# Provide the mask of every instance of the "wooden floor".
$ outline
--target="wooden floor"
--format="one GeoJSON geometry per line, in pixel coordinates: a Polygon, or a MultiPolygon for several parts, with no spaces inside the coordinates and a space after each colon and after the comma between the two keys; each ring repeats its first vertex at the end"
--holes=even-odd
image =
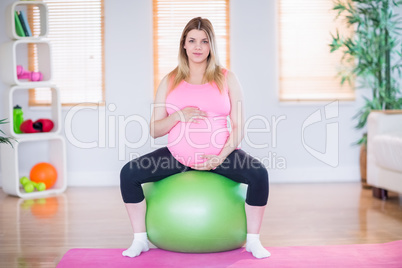
{"type": "MultiPolygon", "coordinates": [[[[126,248],[132,243],[132,232],[118,187],[106,188],[92,188],[70,188],[63,194],[56,197],[36,200],[25,200],[9,196],[0,190],[0,267],[55,267],[65,253],[72,248],[126,248]]],[[[359,183],[341,183],[337,184],[271,184],[269,201],[264,218],[261,237],[264,246],[291,246],[369,243],[382,243],[402,239],[402,196],[394,193],[389,193],[390,199],[386,201],[371,198],[371,190],[362,189],[359,183]]]]}

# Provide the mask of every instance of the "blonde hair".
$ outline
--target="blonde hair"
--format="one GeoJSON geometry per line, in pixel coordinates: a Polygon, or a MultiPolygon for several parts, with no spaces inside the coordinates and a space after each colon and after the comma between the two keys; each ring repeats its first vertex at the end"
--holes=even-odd
{"type": "Polygon", "coordinates": [[[217,53],[216,47],[215,34],[211,23],[208,19],[197,17],[190,20],[187,24],[183,30],[180,41],[179,53],[178,58],[178,66],[172,71],[168,75],[169,87],[169,91],[175,88],[184,80],[188,79],[190,75],[190,70],[189,66],[188,57],[184,48],[185,42],[187,36],[190,31],[195,29],[199,30],[203,30],[206,34],[210,45],[210,52],[207,58],[207,66],[204,74],[203,81],[205,83],[210,83],[215,82],[220,91],[223,92],[224,82],[225,78],[223,73],[223,69],[220,65],[217,53]]]}

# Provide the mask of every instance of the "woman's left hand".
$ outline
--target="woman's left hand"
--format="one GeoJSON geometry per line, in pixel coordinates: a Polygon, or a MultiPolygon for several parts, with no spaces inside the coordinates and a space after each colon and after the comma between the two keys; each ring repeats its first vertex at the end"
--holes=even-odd
{"type": "Polygon", "coordinates": [[[197,170],[209,170],[214,169],[224,162],[224,158],[221,157],[216,155],[203,155],[202,158],[207,159],[205,162],[197,164],[194,164],[194,165],[190,167],[197,170]]]}

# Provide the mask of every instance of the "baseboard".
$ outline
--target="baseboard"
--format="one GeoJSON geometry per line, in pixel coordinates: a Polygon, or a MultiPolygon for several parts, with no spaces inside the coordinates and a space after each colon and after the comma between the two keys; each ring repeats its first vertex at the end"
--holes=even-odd
{"type": "MultiPolygon", "coordinates": [[[[277,169],[269,170],[270,183],[320,183],[343,182],[356,182],[360,181],[359,167],[350,166],[348,167],[342,167],[334,168],[330,167],[308,168],[297,168],[277,169]]],[[[95,172],[68,172],[67,174],[68,186],[118,186],[120,182],[119,176],[120,170],[115,171],[95,172]]],[[[1,179],[0,181],[0,188],[1,186],[1,179]]]]}

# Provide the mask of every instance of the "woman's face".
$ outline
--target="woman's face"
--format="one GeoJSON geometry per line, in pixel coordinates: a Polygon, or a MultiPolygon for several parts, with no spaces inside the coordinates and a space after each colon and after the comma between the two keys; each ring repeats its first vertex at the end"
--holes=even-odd
{"type": "Polygon", "coordinates": [[[184,48],[188,57],[189,61],[191,61],[195,63],[201,63],[205,61],[209,55],[210,51],[210,46],[206,33],[202,30],[192,29],[194,30],[189,31],[186,37],[184,48]]]}

